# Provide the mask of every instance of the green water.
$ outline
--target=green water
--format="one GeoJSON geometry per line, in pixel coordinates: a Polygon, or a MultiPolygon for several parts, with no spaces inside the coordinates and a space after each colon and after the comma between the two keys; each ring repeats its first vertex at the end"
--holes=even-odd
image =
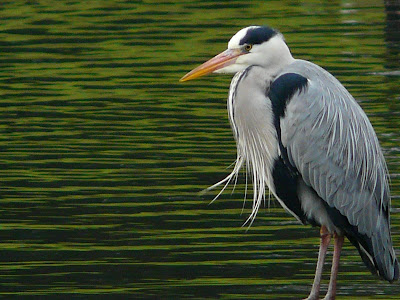
{"type": "MultiPolygon", "coordinates": [[[[53,298],[62,297],[87,299],[97,297],[181,299],[222,298],[251,299],[302,299],[308,294],[313,278],[319,241],[317,229],[300,225],[273,201],[270,208],[262,209],[249,231],[242,227],[251,209],[249,200],[242,213],[245,179],[240,178],[235,192],[227,191],[210,206],[214,193],[199,196],[198,192],[223,178],[236,152],[226,113],[226,100],[230,76],[211,76],[183,84],[178,82],[179,78],[200,63],[225,49],[228,40],[240,28],[255,24],[267,24],[282,30],[295,57],[311,60],[326,68],[339,78],[358,100],[371,119],[383,147],[391,175],[392,195],[392,228],[395,247],[400,250],[400,175],[399,32],[389,29],[383,4],[378,1],[115,1],[3,1],[0,7],[0,251],[0,297],[32,296],[53,298]]],[[[346,243],[339,278],[338,299],[399,299],[400,285],[385,283],[369,274],[353,247],[346,243]]]]}

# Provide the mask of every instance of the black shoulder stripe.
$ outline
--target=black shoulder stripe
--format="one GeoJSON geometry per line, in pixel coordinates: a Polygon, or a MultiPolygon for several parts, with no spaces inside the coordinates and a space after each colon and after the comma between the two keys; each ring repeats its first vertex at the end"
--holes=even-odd
{"type": "Polygon", "coordinates": [[[267,96],[268,96],[272,104],[272,109],[274,117],[274,123],[277,133],[279,145],[281,151],[281,155],[283,162],[291,172],[293,175],[298,173],[297,169],[291,165],[290,161],[288,158],[287,149],[283,146],[281,136],[280,119],[285,116],[285,111],[287,104],[291,98],[296,92],[300,92],[307,86],[308,82],[307,78],[295,73],[287,73],[280,76],[271,83],[269,91],[267,96]]]}
{"type": "Polygon", "coordinates": [[[289,102],[291,98],[296,92],[300,92],[307,86],[308,82],[307,78],[295,73],[287,73],[280,76],[272,82],[268,95],[272,103],[272,107],[275,117],[280,117],[284,116],[287,103],[289,102]]]}
{"type": "Polygon", "coordinates": [[[308,221],[306,216],[301,207],[301,203],[298,197],[297,191],[298,185],[298,176],[287,164],[282,157],[278,157],[274,162],[272,172],[272,176],[277,196],[284,202],[288,209],[292,211],[305,225],[308,221]]]}

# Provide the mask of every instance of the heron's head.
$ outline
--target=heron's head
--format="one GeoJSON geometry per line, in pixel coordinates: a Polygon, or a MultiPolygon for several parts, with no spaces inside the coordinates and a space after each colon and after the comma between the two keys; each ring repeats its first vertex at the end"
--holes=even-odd
{"type": "Polygon", "coordinates": [[[187,81],[211,73],[228,73],[233,74],[243,70],[250,66],[259,66],[263,67],[272,73],[278,72],[282,67],[290,63],[293,59],[289,49],[285,42],[282,34],[271,28],[264,26],[251,26],[242,29],[231,38],[228,44],[228,49],[201,65],[182,77],[180,81],[187,81]]]}

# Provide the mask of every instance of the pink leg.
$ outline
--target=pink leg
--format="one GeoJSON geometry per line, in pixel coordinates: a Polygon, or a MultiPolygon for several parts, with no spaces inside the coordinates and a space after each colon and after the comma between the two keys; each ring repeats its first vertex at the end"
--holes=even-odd
{"type": "Polygon", "coordinates": [[[310,300],[318,300],[319,298],[320,288],[320,284],[322,275],[323,267],[325,260],[327,249],[330,243],[331,238],[330,234],[325,226],[322,226],[320,232],[320,239],[321,237],[320,246],[318,260],[315,275],[314,281],[310,295],[305,299],[310,300]]]}
{"type": "Polygon", "coordinates": [[[340,236],[335,233],[334,236],[335,239],[334,244],[334,251],[332,265],[330,281],[328,291],[324,299],[327,300],[334,300],[336,296],[336,286],[339,263],[341,251],[344,241],[344,237],[340,236]]]}

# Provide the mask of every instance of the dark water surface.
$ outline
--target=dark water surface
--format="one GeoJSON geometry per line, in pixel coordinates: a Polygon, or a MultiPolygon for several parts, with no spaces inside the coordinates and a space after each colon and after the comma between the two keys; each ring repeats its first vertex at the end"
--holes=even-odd
{"type": "MultiPolygon", "coordinates": [[[[179,78],[198,64],[225,49],[228,40],[240,28],[255,24],[268,24],[282,30],[295,57],[313,60],[336,75],[360,102],[372,121],[385,152],[390,171],[393,197],[392,228],[395,246],[400,250],[400,93],[399,32],[391,24],[380,1],[24,1],[3,1],[0,7],[0,216],[0,297],[9,298],[20,296],[86,298],[103,297],[179,299],[224,298],[249,299],[300,299],[306,296],[312,283],[318,248],[318,229],[299,225],[273,201],[270,208],[262,209],[249,231],[241,227],[251,210],[249,201],[242,212],[245,179],[241,178],[234,193],[227,191],[213,205],[208,205],[214,193],[199,196],[198,192],[221,179],[229,172],[227,168],[235,158],[235,148],[226,113],[226,100],[230,76],[211,76],[183,84],[178,82],[179,78]]],[[[399,299],[400,284],[388,284],[370,275],[353,247],[346,243],[339,278],[338,299],[399,299]]]]}

